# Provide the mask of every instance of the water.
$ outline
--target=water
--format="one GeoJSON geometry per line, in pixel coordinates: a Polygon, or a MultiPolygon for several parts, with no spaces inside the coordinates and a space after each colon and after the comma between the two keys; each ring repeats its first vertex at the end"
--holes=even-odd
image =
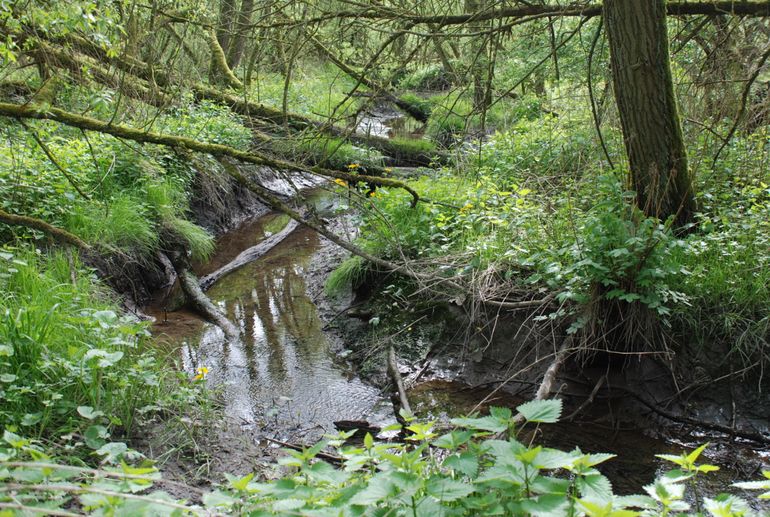
{"type": "MultiPolygon", "coordinates": [[[[314,304],[306,294],[305,273],[319,244],[317,234],[301,226],[285,240],[261,259],[245,266],[221,279],[206,293],[243,332],[239,342],[228,342],[219,328],[203,321],[186,311],[169,313],[167,321],[156,324],[154,332],[165,336],[179,347],[184,369],[192,375],[196,368],[205,367],[209,370],[207,378],[210,387],[220,390],[226,414],[261,435],[285,439],[314,439],[326,432],[334,432],[333,421],[360,419],[373,414],[381,421],[391,410],[377,389],[361,381],[349,367],[338,359],[337,351],[324,333],[314,304]]],[[[280,230],[286,219],[272,214],[245,225],[221,239],[215,259],[197,272],[202,275],[226,263],[243,249],[280,230]]]]}

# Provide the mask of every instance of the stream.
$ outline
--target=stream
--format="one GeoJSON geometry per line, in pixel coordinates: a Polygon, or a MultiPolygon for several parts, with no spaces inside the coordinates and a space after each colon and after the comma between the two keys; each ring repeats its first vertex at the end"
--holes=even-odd
{"type": "MultiPolygon", "coordinates": [[[[222,331],[185,308],[168,313],[157,305],[147,311],[157,319],[152,332],[169,346],[191,377],[199,366],[208,368],[207,385],[220,396],[227,416],[240,424],[257,441],[269,438],[290,442],[310,443],[327,433],[335,433],[335,420],[364,420],[380,426],[395,422],[388,394],[364,381],[344,358],[344,346],[325,333],[314,301],[308,296],[306,280],[322,246],[317,234],[301,225],[265,256],[225,276],[206,293],[243,332],[239,342],[227,342],[222,331]]],[[[655,430],[605,427],[593,422],[594,413],[590,423],[576,422],[545,426],[521,437],[566,450],[579,447],[585,452],[612,452],[619,456],[601,467],[619,494],[635,492],[672,466],[654,456],[661,453],[678,454],[709,440],[716,441],[706,433],[682,433],[687,439],[659,439],[655,430]]],[[[468,413],[491,392],[469,387],[451,375],[440,378],[427,378],[409,391],[413,408],[420,417],[443,419],[468,413]]],[[[729,486],[732,481],[758,479],[761,475],[758,469],[770,466],[770,453],[746,443],[720,441],[706,452],[705,460],[721,465],[721,470],[704,478],[708,491],[740,493],[729,486]]],[[[208,263],[196,267],[199,278],[228,263],[243,250],[280,231],[288,221],[287,216],[271,213],[246,222],[218,239],[216,252],[208,263]]],[[[379,136],[392,136],[402,129],[399,118],[374,115],[362,118],[358,129],[379,136]]],[[[330,194],[317,191],[309,196],[319,215],[330,217],[336,201],[330,194]]],[[[500,392],[495,395],[493,405],[513,407],[526,401],[500,392]]],[[[744,492],[742,496],[756,503],[756,499],[744,492]]]]}
{"type": "MultiPolygon", "coordinates": [[[[154,332],[175,346],[184,369],[192,375],[196,368],[204,366],[209,369],[207,384],[221,394],[227,416],[235,419],[257,440],[268,438],[307,443],[334,432],[334,420],[365,420],[380,425],[392,423],[394,419],[388,395],[362,380],[341,357],[340,348],[325,334],[314,303],[307,294],[305,278],[320,244],[318,236],[308,228],[300,227],[261,259],[226,276],[208,291],[208,296],[244,331],[240,342],[226,342],[222,330],[186,310],[169,312],[165,321],[157,311],[154,332]]],[[[643,429],[616,429],[578,422],[543,426],[534,438],[547,445],[568,450],[578,446],[586,452],[610,452],[620,455],[602,468],[620,493],[635,492],[671,466],[653,456],[660,453],[678,454],[697,443],[653,438],[643,429]]],[[[459,381],[434,379],[421,382],[409,392],[416,413],[425,417],[439,418],[466,413],[489,394],[488,390],[469,388],[459,381]]],[[[747,465],[768,464],[770,456],[766,451],[755,450],[746,444],[716,445],[709,453],[709,460],[721,465],[722,470],[703,479],[717,490],[727,490],[732,481],[756,478],[759,473],[747,465]]],[[[279,231],[287,221],[286,217],[272,213],[248,222],[219,238],[216,255],[196,272],[202,276],[228,262],[242,250],[279,231]]],[[[513,407],[525,401],[503,393],[496,395],[492,404],[513,407]]],[[[317,206],[327,198],[315,197],[317,206]]]]}

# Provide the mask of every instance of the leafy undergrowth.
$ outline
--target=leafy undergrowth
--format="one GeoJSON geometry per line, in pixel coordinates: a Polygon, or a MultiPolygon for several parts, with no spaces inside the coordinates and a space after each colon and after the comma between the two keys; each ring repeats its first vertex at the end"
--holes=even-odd
{"type": "MultiPolygon", "coordinates": [[[[0,476],[5,484],[0,493],[0,506],[9,515],[52,512],[89,513],[100,515],[203,515],[218,514],[338,516],[375,515],[435,516],[440,515],[511,515],[617,517],[673,515],[708,515],[716,517],[733,517],[756,515],[746,500],[728,494],[701,494],[698,479],[719,467],[697,462],[706,445],[681,456],[659,455],[662,459],[672,462],[676,467],[659,477],[638,495],[615,496],[610,481],[601,474],[599,465],[612,459],[613,454],[585,453],[577,449],[567,452],[517,441],[516,434],[522,424],[535,425],[557,422],[561,412],[560,400],[529,402],[518,407],[516,415],[508,408],[492,408],[489,416],[453,419],[451,428],[440,434],[432,422],[407,421],[405,442],[377,442],[368,434],[360,446],[344,443],[353,433],[339,434],[302,451],[288,450],[279,463],[289,470],[279,480],[260,482],[251,474],[241,477],[230,476],[220,488],[202,494],[200,505],[175,500],[166,493],[152,488],[162,477],[151,465],[131,466],[119,456],[109,458],[99,470],[60,465],[45,454],[37,443],[6,430],[0,450],[0,476]],[[336,466],[320,458],[322,452],[335,458],[336,466]]],[[[770,472],[765,472],[765,481],[734,483],[737,488],[766,491],[759,498],[770,498],[770,472]]]]}
{"type": "MultiPolygon", "coordinates": [[[[573,122],[547,117],[520,121],[465,157],[466,162],[453,169],[429,172],[410,183],[428,201],[411,208],[406,193],[381,188],[371,199],[361,200],[361,246],[375,255],[397,261],[405,257],[438,276],[467,282],[478,297],[508,299],[516,293],[552,292],[563,305],[545,317],[553,319],[574,318],[573,332],[587,323],[581,316],[599,292],[605,302],[642,307],[660,320],[667,346],[692,345],[706,350],[728,346],[728,358],[745,367],[765,363],[770,324],[767,308],[770,304],[770,229],[767,216],[770,211],[770,178],[767,174],[767,133],[761,131],[735,142],[714,168],[696,162],[700,210],[687,234],[675,234],[667,222],[645,216],[633,207],[634,193],[625,189],[620,172],[607,168],[595,138],[577,115],[573,122]]],[[[332,288],[341,289],[346,279],[365,278],[365,264],[352,261],[332,279],[332,288]]],[[[621,144],[616,133],[608,131],[605,137],[614,150],[621,144]]],[[[708,157],[715,150],[706,143],[698,143],[697,152],[708,157]]]]}
{"type": "Polygon", "coordinates": [[[127,454],[128,448],[124,440],[131,434],[142,415],[193,403],[198,400],[196,388],[169,371],[168,364],[151,345],[147,325],[122,314],[109,290],[101,285],[93,273],[80,265],[77,256],[61,252],[45,255],[34,249],[26,247],[0,250],[0,349],[0,425],[7,432],[35,438],[44,450],[77,463],[90,462],[127,454]]]}

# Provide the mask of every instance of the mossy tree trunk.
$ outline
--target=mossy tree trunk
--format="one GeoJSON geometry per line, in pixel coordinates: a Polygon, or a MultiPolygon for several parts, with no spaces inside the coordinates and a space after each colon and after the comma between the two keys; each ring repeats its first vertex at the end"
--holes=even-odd
{"type": "Polygon", "coordinates": [[[670,69],[665,0],[605,0],[603,4],[604,23],[609,40],[613,82],[630,168],[630,182],[636,193],[637,206],[646,214],[665,220],[673,216],[675,226],[680,227],[691,221],[695,210],[693,184],[689,171],[670,69]]]}

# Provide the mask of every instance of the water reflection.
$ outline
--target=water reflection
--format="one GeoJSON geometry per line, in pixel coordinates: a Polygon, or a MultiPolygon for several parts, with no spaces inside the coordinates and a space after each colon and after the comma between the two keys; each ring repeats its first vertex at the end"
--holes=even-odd
{"type": "MultiPolygon", "coordinates": [[[[188,318],[184,312],[168,314],[169,323],[155,327],[182,344],[181,355],[186,372],[203,365],[209,368],[208,385],[222,387],[225,412],[262,433],[275,436],[306,434],[315,437],[326,431],[333,431],[332,421],[343,419],[360,419],[373,412],[386,412],[378,390],[362,382],[343,366],[335,362],[334,353],[317,314],[315,304],[307,297],[304,274],[319,243],[316,234],[304,228],[298,228],[292,235],[261,259],[226,276],[209,290],[208,295],[242,331],[242,340],[228,343],[219,328],[202,322],[195,328],[187,320],[183,326],[176,318],[188,318]]],[[[269,218],[239,229],[233,238],[258,235],[265,237],[264,224],[269,218]]],[[[220,249],[231,255],[236,245],[227,241],[221,243],[220,249]]]]}

